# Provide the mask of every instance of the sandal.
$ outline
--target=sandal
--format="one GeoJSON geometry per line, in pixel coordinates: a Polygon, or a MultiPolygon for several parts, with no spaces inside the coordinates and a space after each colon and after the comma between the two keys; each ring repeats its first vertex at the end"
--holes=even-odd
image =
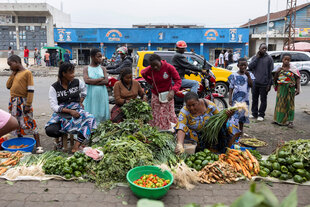
{"type": "Polygon", "coordinates": [[[37,147],[36,150],[36,154],[40,154],[44,153],[43,147],[37,147]]]}
{"type": "Polygon", "coordinates": [[[289,128],[293,128],[294,126],[293,122],[289,122],[288,127],[289,128]]]}

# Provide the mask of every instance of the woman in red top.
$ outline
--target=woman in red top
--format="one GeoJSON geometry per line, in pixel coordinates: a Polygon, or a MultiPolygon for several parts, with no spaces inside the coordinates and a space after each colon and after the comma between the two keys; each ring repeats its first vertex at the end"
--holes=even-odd
{"type": "Polygon", "coordinates": [[[152,54],[149,59],[150,66],[141,71],[141,74],[148,83],[152,85],[152,97],[151,102],[153,117],[153,119],[150,124],[157,127],[161,130],[167,130],[171,128],[171,123],[177,123],[177,118],[175,114],[174,107],[174,94],[180,89],[181,85],[181,80],[179,75],[175,68],[170,64],[163,60],[156,54],[152,54]],[[171,84],[173,80],[174,84],[171,84]]]}

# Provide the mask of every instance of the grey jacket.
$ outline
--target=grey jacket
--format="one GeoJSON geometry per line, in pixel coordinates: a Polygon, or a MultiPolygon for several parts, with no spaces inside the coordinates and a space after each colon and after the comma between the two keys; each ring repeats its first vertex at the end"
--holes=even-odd
{"type": "Polygon", "coordinates": [[[266,53],[263,57],[260,57],[254,56],[248,66],[249,70],[250,71],[254,74],[255,78],[254,84],[258,85],[259,86],[265,86],[272,85],[272,72],[274,68],[274,63],[272,57],[266,53]]]}

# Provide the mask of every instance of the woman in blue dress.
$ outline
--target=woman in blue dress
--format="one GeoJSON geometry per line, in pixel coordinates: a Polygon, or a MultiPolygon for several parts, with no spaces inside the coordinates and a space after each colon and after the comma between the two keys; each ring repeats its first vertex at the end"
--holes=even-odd
{"type": "Polygon", "coordinates": [[[83,76],[84,80],[87,85],[87,95],[84,101],[84,106],[86,111],[94,115],[98,124],[103,121],[111,119],[110,118],[109,105],[108,94],[106,86],[108,83],[108,78],[107,73],[105,68],[101,66],[102,59],[102,55],[100,49],[92,49],[90,53],[91,57],[91,64],[83,70],[83,76]]]}
{"type": "MultiPolygon", "coordinates": [[[[247,63],[246,59],[242,58],[240,58],[237,65],[239,69],[240,70],[236,72],[231,74],[228,78],[229,86],[229,105],[234,106],[236,102],[245,102],[249,107],[249,91],[253,84],[254,75],[246,70],[247,68],[247,63]]],[[[237,112],[231,117],[230,121],[235,125],[239,125],[239,128],[243,136],[243,127],[244,123],[249,123],[249,119],[247,115],[246,117],[244,111],[241,112],[237,112]]]]}

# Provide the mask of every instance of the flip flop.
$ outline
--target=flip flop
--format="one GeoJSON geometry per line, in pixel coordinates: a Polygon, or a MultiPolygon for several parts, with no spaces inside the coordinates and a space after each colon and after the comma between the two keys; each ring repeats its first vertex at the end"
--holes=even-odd
{"type": "Polygon", "coordinates": [[[43,147],[37,147],[36,150],[36,154],[40,154],[44,153],[43,147]]]}

